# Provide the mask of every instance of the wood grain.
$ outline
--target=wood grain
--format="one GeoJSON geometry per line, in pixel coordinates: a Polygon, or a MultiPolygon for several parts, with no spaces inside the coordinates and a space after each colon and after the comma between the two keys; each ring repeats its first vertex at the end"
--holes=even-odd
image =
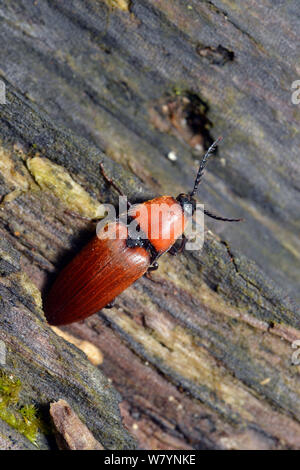
{"type": "MultiPolygon", "coordinates": [[[[0,337],[8,347],[7,371],[20,377],[24,385],[24,398],[43,410],[53,401],[64,397],[105,448],[131,448],[135,445],[119,421],[118,396],[103,375],[107,376],[122,396],[121,411],[126,426],[141,448],[246,449],[298,449],[300,444],[299,366],[292,363],[293,343],[300,339],[299,310],[296,303],[299,299],[299,107],[291,103],[291,83],[298,78],[299,23],[297,15],[298,3],[261,1],[230,2],[226,0],[200,1],[132,0],[127,8],[107,8],[107,2],[86,0],[21,2],[4,1],[0,7],[1,77],[7,88],[7,105],[0,105],[1,283],[0,337]],[[177,194],[191,187],[202,149],[221,134],[225,137],[216,157],[211,161],[198,197],[222,216],[246,218],[240,225],[208,223],[203,250],[174,258],[165,255],[152,279],[141,279],[121,295],[115,308],[64,329],[77,338],[91,342],[102,351],[104,360],[97,370],[76,348],[55,335],[46,323],[38,300],[67,263],[94,236],[94,224],[73,217],[74,181],[86,192],[81,214],[91,216],[98,201],[117,204],[117,193],[104,182],[99,171],[99,160],[132,202],[140,202],[161,194],[177,194]],[[33,157],[50,162],[47,172],[38,176],[26,162],[33,157]],[[168,159],[170,150],[178,156],[176,161],[168,159]]],[[[8,435],[6,423],[1,424],[1,447],[28,448],[28,444],[16,431],[8,435]]],[[[49,449],[49,439],[40,433],[39,445],[49,449]]]]}

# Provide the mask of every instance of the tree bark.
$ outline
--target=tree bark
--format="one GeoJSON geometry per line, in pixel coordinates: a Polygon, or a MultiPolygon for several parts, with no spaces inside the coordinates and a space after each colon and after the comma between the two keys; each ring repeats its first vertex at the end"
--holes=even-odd
{"type": "MultiPolygon", "coordinates": [[[[292,5],[275,9],[266,0],[233,5],[226,2],[167,2],[162,0],[37,2],[36,6],[25,0],[17,6],[5,1],[1,7],[1,77],[6,85],[6,105],[0,105],[0,189],[2,197],[0,219],[1,304],[0,337],[7,347],[5,374],[18,378],[22,384],[18,404],[9,404],[17,414],[22,404],[33,403],[46,422],[50,401],[66,400],[104,448],[135,448],[124,424],[142,449],[261,448],[267,449],[300,448],[299,365],[292,364],[293,342],[300,338],[299,314],[289,294],[298,299],[298,248],[299,166],[295,159],[299,137],[299,107],[291,105],[290,86],[295,78],[295,45],[297,34],[292,5]],[[99,353],[98,366],[49,327],[43,315],[40,291],[44,295],[58,272],[94,233],[94,224],[76,216],[76,212],[91,219],[98,215],[101,201],[117,204],[117,192],[106,184],[99,171],[99,160],[132,202],[144,200],[160,193],[177,194],[190,188],[202,150],[220,133],[226,137],[215,160],[211,162],[200,191],[204,201],[223,215],[245,217],[246,223],[212,225],[206,230],[203,250],[176,257],[165,255],[152,279],[142,278],[120,296],[114,309],[104,310],[84,321],[63,328],[63,332],[94,345],[99,353]],[[122,426],[118,408],[121,393],[122,426]],[[171,151],[178,157],[174,161],[167,157],[171,151]]],[[[1,421],[0,448],[32,446],[17,429],[9,435],[7,422],[1,421]]],[[[55,446],[52,433],[39,428],[37,442],[42,449],[55,446]]]]}

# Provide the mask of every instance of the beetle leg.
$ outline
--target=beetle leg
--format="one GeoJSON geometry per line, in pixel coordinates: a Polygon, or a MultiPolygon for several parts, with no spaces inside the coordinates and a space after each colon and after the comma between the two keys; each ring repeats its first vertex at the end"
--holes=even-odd
{"type": "Polygon", "coordinates": [[[113,300],[104,307],[102,308],[106,308],[109,309],[114,307],[115,305],[115,301],[116,303],[115,299],[113,300]]]}
{"type": "Polygon", "coordinates": [[[159,268],[159,264],[155,261],[154,262],[148,269],[147,272],[151,272],[157,270],[159,268]]]}
{"type": "Polygon", "coordinates": [[[187,237],[183,234],[182,235],[182,239],[181,243],[179,247],[175,246],[175,244],[169,249],[168,253],[174,256],[175,256],[179,253],[183,253],[185,249],[185,246],[187,241],[187,237]]]}
{"type": "Polygon", "coordinates": [[[153,281],[153,279],[151,275],[152,272],[157,270],[159,267],[158,263],[155,260],[153,263],[148,269],[144,276],[148,279],[152,281],[153,281]]]}
{"type": "Polygon", "coordinates": [[[173,245],[168,251],[168,253],[172,255],[172,256],[176,256],[178,252],[178,248],[173,245]]]}

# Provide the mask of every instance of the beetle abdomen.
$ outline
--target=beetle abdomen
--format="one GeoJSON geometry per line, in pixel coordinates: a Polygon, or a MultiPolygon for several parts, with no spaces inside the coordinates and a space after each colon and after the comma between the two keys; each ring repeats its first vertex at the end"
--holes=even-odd
{"type": "Polygon", "coordinates": [[[97,236],[92,239],[62,271],[54,283],[47,297],[45,305],[45,313],[49,323],[55,325],[67,324],[84,319],[103,308],[147,271],[150,264],[150,255],[144,247],[127,247],[126,242],[128,231],[127,227],[119,222],[112,222],[106,226],[106,238],[102,239],[97,236]],[[108,234],[115,230],[117,238],[111,239],[108,234]]]}

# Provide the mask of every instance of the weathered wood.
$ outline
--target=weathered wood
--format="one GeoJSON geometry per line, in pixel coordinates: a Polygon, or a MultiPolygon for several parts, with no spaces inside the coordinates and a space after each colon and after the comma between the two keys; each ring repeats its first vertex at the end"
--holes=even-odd
{"type": "Polygon", "coordinates": [[[50,404],[50,413],[56,432],[56,439],[58,447],[62,450],[104,450],[103,446],[96,440],[87,427],[82,422],[74,412],[68,403],[64,400],[58,400],[60,401],[50,404]]]}
{"type": "MultiPolygon", "coordinates": [[[[35,268],[31,271],[21,267],[23,257],[10,243],[10,233],[2,228],[0,246],[1,271],[0,284],[1,307],[0,324],[0,339],[6,350],[6,359],[0,370],[0,418],[21,433],[18,437],[14,431],[6,434],[7,426],[1,424],[0,448],[28,448],[30,443],[24,443],[23,433],[39,448],[48,448],[52,446],[52,435],[49,416],[49,403],[65,397],[98,439],[108,448],[131,448],[135,444],[122,426],[118,406],[120,398],[107,379],[87,359],[79,350],[63,340],[51,331],[44,318],[40,293],[25,272],[35,275],[35,268]],[[38,420],[37,430],[30,433],[22,419],[22,409],[27,406],[33,406],[34,420],[38,420]],[[14,398],[11,391],[13,384],[17,381],[19,390],[14,398]]],[[[34,242],[30,250],[36,251],[37,247],[34,242]]],[[[39,234],[31,232],[33,237],[39,234]]]]}
{"type": "MultiPolygon", "coordinates": [[[[72,325],[64,330],[99,347],[104,357],[101,369],[124,397],[121,408],[126,425],[143,448],[300,448],[299,366],[292,365],[292,342],[300,337],[299,315],[286,293],[298,294],[298,182],[299,166],[294,162],[297,150],[299,109],[290,103],[290,85],[293,80],[296,33],[287,27],[293,23],[293,7],[267,10],[268,2],[243,2],[243,7],[226,2],[132,1],[129,12],[125,7],[109,9],[103,2],[73,1],[63,2],[18,2],[18,8],[9,2],[2,5],[0,37],[5,45],[1,51],[1,75],[7,85],[7,104],[0,107],[0,136],[2,144],[0,158],[1,220],[1,296],[0,337],[9,347],[7,370],[16,372],[24,386],[23,402],[33,401],[38,408],[64,397],[105,447],[129,447],[134,445],[118,421],[117,397],[101,374],[76,349],[55,335],[45,322],[34,285],[44,292],[55,274],[93,234],[94,225],[74,217],[70,211],[93,217],[100,210],[97,201],[117,203],[117,193],[106,185],[98,170],[99,159],[133,202],[161,192],[178,193],[192,183],[200,148],[219,134],[227,136],[219,152],[221,158],[210,164],[200,196],[222,214],[244,216],[248,222],[235,226],[218,225],[219,236],[207,231],[204,250],[175,258],[165,256],[152,280],[142,279],[120,296],[115,309],[103,311],[80,324],[72,325]],[[259,263],[263,271],[239,253],[239,249],[259,263]],[[179,156],[174,163],[166,157],[171,149],[179,156]],[[109,409],[102,402],[104,393],[108,395],[109,409]]],[[[40,446],[49,446],[40,432],[40,446]]],[[[19,447],[26,446],[20,436],[19,447]]]]}
{"type": "MultiPolygon", "coordinates": [[[[53,118],[57,125],[70,129],[94,142],[110,156],[132,170],[158,193],[178,192],[190,186],[196,166],[194,160],[200,157],[180,135],[180,131],[165,116],[162,125],[153,116],[153,110],[168,99],[188,93],[203,105],[196,125],[192,106],[188,114],[193,131],[197,127],[207,140],[222,135],[226,138],[219,151],[220,158],[211,163],[200,193],[201,200],[221,213],[245,217],[247,222],[234,229],[226,224],[210,224],[216,231],[257,263],[294,298],[299,300],[299,161],[298,156],[300,107],[291,103],[291,85],[298,75],[299,23],[296,18],[299,7],[297,0],[275,6],[268,0],[229,2],[225,0],[197,1],[134,0],[130,3],[130,11],[124,11],[124,0],[120,11],[112,1],[73,0],[32,3],[28,0],[20,0],[16,6],[8,0],[4,0],[1,7],[0,50],[1,74],[53,118]],[[176,163],[170,162],[166,157],[172,149],[179,156],[176,163]],[[220,45],[226,50],[221,53],[214,50],[220,45]],[[228,53],[233,54],[233,60],[228,60],[228,53]],[[107,9],[107,3],[116,8],[107,9]]],[[[44,133],[31,143],[43,146],[44,133]]]]}

